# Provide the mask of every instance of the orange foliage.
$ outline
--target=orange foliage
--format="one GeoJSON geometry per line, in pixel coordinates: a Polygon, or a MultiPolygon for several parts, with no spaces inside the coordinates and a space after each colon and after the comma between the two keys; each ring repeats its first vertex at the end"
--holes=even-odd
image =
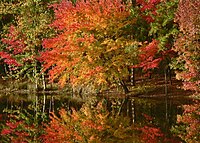
{"type": "Polygon", "coordinates": [[[64,124],[68,121],[65,121],[69,118],[67,118],[67,114],[65,110],[63,109],[64,110],[60,110],[60,114],[62,118],[58,118],[54,113],[52,113],[50,125],[46,127],[45,132],[48,134],[43,135],[42,138],[44,142],[45,143],[54,143],[52,142],[61,143],[66,142],[70,143],[73,140],[81,141],[82,139],[82,138],[76,131],[72,125],[67,124],[69,125],[64,124]]]}
{"type": "Polygon", "coordinates": [[[96,107],[91,106],[91,104],[84,104],[80,110],[81,111],[77,111],[73,110],[71,114],[62,108],[59,113],[59,117],[54,114],[52,114],[50,123],[47,124],[45,130],[45,134],[40,138],[42,138],[44,143],[55,143],[53,142],[60,143],[66,142],[69,143],[80,142],[97,143],[106,142],[104,143],[111,142],[122,142],[126,141],[129,142],[133,142],[137,140],[138,139],[137,137],[133,138],[134,131],[133,127],[129,124],[130,120],[126,117],[116,116],[111,114],[103,107],[102,102],[99,102],[96,107]]]}
{"type": "Polygon", "coordinates": [[[52,81],[58,77],[60,85],[64,85],[66,81],[70,81],[73,84],[79,83],[94,82],[94,84],[101,84],[106,83],[107,77],[114,72],[110,72],[111,69],[116,72],[120,72],[121,68],[125,67],[127,61],[123,60],[124,57],[120,57],[120,54],[125,54],[124,47],[133,43],[130,39],[126,39],[122,36],[124,31],[122,29],[127,25],[134,22],[134,20],[127,20],[131,13],[128,9],[129,5],[124,5],[121,0],[86,0],[78,0],[75,5],[69,1],[63,1],[59,4],[55,4],[51,6],[55,12],[55,21],[50,25],[59,31],[55,38],[47,39],[43,40],[43,45],[47,50],[41,54],[41,58],[44,62],[44,66],[45,70],[51,68],[49,74],[52,81]],[[117,61],[121,61],[120,65],[117,61]]]}
{"type": "Polygon", "coordinates": [[[55,143],[53,142],[59,143],[66,142],[70,143],[75,141],[76,142],[82,142],[85,140],[98,140],[96,132],[99,132],[103,130],[104,128],[102,125],[103,121],[98,116],[93,118],[90,117],[86,115],[88,114],[76,112],[74,109],[71,115],[68,114],[66,110],[62,109],[61,109],[59,113],[60,117],[57,117],[53,112],[52,114],[50,123],[48,125],[47,124],[45,129],[46,135],[45,133],[42,137],[44,143],[55,143]]]}

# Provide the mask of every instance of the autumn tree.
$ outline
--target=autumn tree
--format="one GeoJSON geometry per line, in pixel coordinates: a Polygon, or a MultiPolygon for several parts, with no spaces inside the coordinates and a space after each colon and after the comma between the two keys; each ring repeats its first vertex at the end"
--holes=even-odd
{"type": "Polygon", "coordinates": [[[60,84],[63,85],[68,81],[74,85],[82,83],[81,84],[91,83],[94,85],[111,84],[116,81],[121,81],[129,75],[129,67],[139,67],[145,70],[157,68],[164,63],[167,67],[171,60],[171,56],[175,53],[172,52],[173,38],[178,32],[177,28],[173,20],[175,11],[177,7],[177,0],[169,1],[171,2],[158,0],[154,1],[149,1],[139,0],[133,5],[127,2],[117,1],[101,1],[78,1],[75,3],[68,1],[53,5],[52,6],[55,12],[55,21],[50,25],[59,32],[54,38],[44,40],[43,45],[46,49],[46,51],[42,53],[41,59],[43,59],[45,69],[50,69],[49,73],[52,80],[59,79],[60,84]]]}
{"type": "Polygon", "coordinates": [[[190,0],[186,0],[184,1],[180,1],[178,7],[178,11],[177,9],[175,21],[178,23],[180,32],[181,32],[176,40],[175,46],[174,46],[173,50],[178,54],[177,58],[173,61],[173,66],[176,71],[176,78],[183,81],[184,86],[183,84],[185,90],[189,89],[192,90],[199,92],[200,90],[200,45],[199,41],[200,37],[200,3],[197,1],[190,0]]]}
{"type": "Polygon", "coordinates": [[[62,1],[61,3],[52,5],[55,13],[55,19],[51,26],[55,28],[59,33],[53,38],[43,40],[43,46],[47,50],[40,55],[43,60],[45,69],[50,69],[49,73],[52,80],[59,79],[59,84],[64,85],[68,81],[74,85],[79,84],[86,84],[91,83],[94,85],[104,85],[114,83],[112,82],[122,80],[124,76],[128,75],[128,65],[133,62],[136,62],[137,58],[137,50],[140,43],[132,38],[132,31],[130,27],[136,23],[136,19],[133,15],[131,18],[130,5],[122,3],[120,0],[102,0],[98,1],[86,0],[88,1],[80,0],[74,4],[69,1],[62,1]]]}
{"type": "Polygon", "coordinates": [[[140,52],[138,56],[139,60],[138,64],[132,66],[132,68],[142,68],[144,72],[150,73],[153,69],[157,68],[162,72],[167,71],[165,70],[169,69],[169,65],[171,62],[172,57],[176,55],[174,51],[172,50],[173,44],[174,42],[173,37],[177,35],[178,31],[177,27],[174,21],[175,12],[177,8],[178,2],[177,0],[170,1],[152,0],[147,1],[143,0],[137,0],[136,3],[139,9],[139,13],[140,17],[144,20],[142,26],[138,26],[140,30],[137,31],[140,32],[145,29],[147,31],[148,31],[146,35],[141,36],[142,38],[141,40],[143,43],[139,51],[140,52]]]}
{"type": "Polygon", "coordinates": [[[9,1],[1,2],[1,16],[7,21],[2,24],[5,33],[1,33],[2,42],[0,55],[4,62],[8,65],[9,69],[8,70],[11,76],[18,79],[25,78],[35,82],[37,89],[38,79],[40,78],[41,68],[40,63],[37,58],[39,53],[42,49],[42,39],[46,37],[51,33],[47,24],[51,21],[52,15],[50,11],[47,7],[48,6],[47,1],[38,1],[26,0],[20,1],[17,0],[13,1],[9,1]],[[10,16],[10,19],[6,19],[4,18],[10,16]]]}

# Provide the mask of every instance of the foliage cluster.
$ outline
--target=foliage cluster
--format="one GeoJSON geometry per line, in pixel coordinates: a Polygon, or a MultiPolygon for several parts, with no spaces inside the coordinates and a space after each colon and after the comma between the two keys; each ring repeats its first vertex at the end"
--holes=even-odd
{"type": "Polygon", "coordinates": [[[26,143],[37,142],[41,142],[40,136],[45,132],[40,124],[40,120],[30,113],[30,111],[23,109],[25,110],[21,110],[17,109],[19,110],[11,110],[7,111],[7,114],[5,122],[1,128],[2,128],[1,133],[1,142],[4,143],[10,142],[15,143],[26,143]]]}
{"type": "MultiPolygon", "coordinates": [[[[200,89],[200,54],[199,56],[200,50],[200,45],[199,41],[200,35],[200,11],[199,13],[200,3],[197,1],[189,0],[179,1],[178,9],[176,13],[175,21],[178,23],[180,32],[176,39],[173,50],[177,52],[177,56],[173,62],[172,65],[176,72],[176,78],[184,81],[183,84],[184,89],[188,89],[193,90],[198,93],[194,95],[198,98],[200,89]]],[[[192,105],[184,105],[184,111],[183,115],[178,116],[177,120],[179,124],[173,128],[173,131],[178,134],[181,138],[187,142],[199,142],[200,138],[200,133],[199,135],[200,130],[199,125],[200,121],[199,101],[192,105]]]]}
{"type": "Polygon", "coordinates": [[[37,82],[40,77],[42,67],[49,72],[50,80],[54,81],[58,79],[61,86],[69,82],[74,85],[79,84],[109,85],[122,80],[130,75],[130,68],[141,68],[145,71],[150,69],[159,68],[163,71],[169,65],[172,57],[178,54],[171,66],[176,70],[177,78],[185,81],[185,89],[189,89],[198,90],[199,80],[199,58],[198,54],[199,24],[198,2],[187,1],[187,3],[179,2],[178,0],[168,1],[152,0],[148,1],[142,0],[138,0],[131,5],[129,2],[122,2],[121,0],[107,1],[103,0],[97,1],[85,0],[71,1],[17,1],[7,1],[1,3],[1,18],[3,22],[1,26],[2,31],[1,36],[2,40],[0,56],[6,65],[5,69],[9,71],[10,75],[18,78],[27,77],[37,82]],[[176,41],[175,46],[172,50],[175,41],[174,37],[179,33],[177,26],[174,22],[174,16],[176,14],[176,21],[181,32],[179,37],[176,41]],[[191,13],[190,19],[186,19],[191,13]],[[176,13],[178,3],[179,7],[176,13]],[[190,11],[185,12],[188,8],[190,11]]]}
{"type": "MultiPolygon", "coordinates": [[[[0,17],[1,41],[0,57],[8,71],[7,74],[20,79],[23,77],[33,80],[37,86],[37,81],[45,71],[49,71],[49,77],[51,81],[59,80],[59,84],[63,86],[68,82],[74,85],[83,84],[98,86],[106,86],[123,80],[129,76],[130,68],[141,68],[145,71],[157,68],[164,71],[170,64],[176,73],[176,78],[184,81],[184,88],[199,92],[200,74],[200,50],[199,42],[200,4],[198,1],[190,0],[181,1],[175,0],[136,0],[136,4],[132,5],[121,0],[93,0],[61,1],[57,0],[53,1],[45,0],[4,0],[0,5],[0,17]],[[171,62],[171,57],[175,57],[172,63],[171,62]]],[[[68,114],[65,110],[61,110],[59,117],[52,113],[51,122],[47,124],[45,129],[46,133],[42,137],[43,141],[46,142],[65,140],[89,142],[106,142],[108,138],[103,137],[111,137],[118,142],[128,138],[125,134],[134,134],[126,120],[122,125],[116,117],[111,116],[105,111],[100,109],[95,112],[86,107],[82,111],[78,112],[73,110],[72,114],[68,114]],[[51,138],[53,134],[55,138],[51,138]]],[[[7,127],[0,133],[7,136],[8,141],[17,141],[21,142],[30,140],[34,140],[33,134],[37,131],[33,122],[27,124],[26,120],[11,116],[11,121],[6,123],[7,127]]],[[[187,135],[180,132],[180,137],[189,142],[199,140],[199,128],[195,128],[199,122],[199,103],[191,106],[185,106],[185,111],[182,117],[179,117],[180,121],[190,127],[183,129],[189,134],[187,135]]],[[[152,127],[144,127],[139,129],[143,134],[143,139],[152,139],[155,143],[157,138],[164,137],[159,129],[152,127]],[[149,136],[145,136],[153,132],[154,134],[149,136]]]]}
{"type": "Polygon", "coordinates": [[[200,11],[199,13],[200,4],[198,1],[188,0],[184,1],[180,1],[179,4],[175,19],[178,24],[179,24],[179,28],[181,32],[176,40],[175,46],[173,50],[177,52],[178,56],[175,60],[173,64],[175,64],[173,66],[176,70],[176,75],[177,79],[180,79],[184,81],[184,87],[185,89],[189,89],[197,91],[197,92],[200,91],[200,45],[199,41],[200,37],[200,11]]]}
{"type": "Polygon", "coordinates": [[[46,51],[42,53],[41,57],[45,63],[44,64],[45,69],[52,67],[49,73],[52,80],[59,78],[60,80],[60,84],[63,85],[69,80],[72,84],[78,84],[93,83],[94,85],[98,85],[110,83],[114,80],[118,80],[127,75],[128,73],[127,67],[134,59],[137,54],[137,50],[138,42],[131,38],[130,26],[134,24],[136,20],[134,17],[131,17],[130,9],[130,5],[125,5],[119,0],[102,0],[98,1],[86,0],[88,1],[80,0],[75,5],[69,1],[62,1],[61,3],[53,5],[55,13],[55,21],[50,25],[59,31],[55,38],[43,40],[43,46],[45,47],[46,51]]]}
{"type": "Polygon", "coordinates": [[[172,56],[174,54],[171,49],[173,44],[172,37],[178,33],[175,25],[173,19],[177,4],[176,0],[171,2],[149,1],[138,1],[132,8],[130,4],[124,3],[118,0],[112,1],[89,1],[77,1],[75,4],[69,1],[65,1],[58,4],[51,5],[53,6],[55,14],[55,20],[51,25],[59,33],[53,38],[43,40],[43,45],[46,50],[42,53],[41,57],[44,62],[45,69],[49,69],[50,80],[59,79],[61,85],[66,84],[66,81],[75,84],[80,84],[91,83],[95,85],[109,85],[122,80],[128,76],[129,76],[129,68],[143,68],[143,70],[158,68],[160,64],[168,66],[172,56]],[[166,7],[169,11],[164,11],[166,7]]]}
{"type": "Polygon", "coordinates": [[[142,124],[130,124],[130,118],[115,114],[114,112],[108,112],[104,103],[105,102],[98,102],[97,105],[92,103],[85,103],[79,111],[75,111],[74,109],[70,110],[60,109],[59,114],[55,113],[51,113],[49,121],[41,122],[38,117],[36,121],[34,116],[26,111],[22,111],[16,110],[9,113],[9,117],[6,122],[1,133],[2,138],[1,139],[2,142],[12,142],[16,143],[27,142],[44,142],[49,143],[58,142],[56,143],[63,142],[110,142],[108,143],[115,142],[153,142],[177,142],[173,138],[169,139],[168,137],[164,135],[160,128],[156,127],[153,122],[153,118],[145,114],[145,126],[142,124]]]}
{"type": "Polygon", "coordinates": [[[66,111],[63,109],[60,110],[59,116],[57,116],[53,113],[51,117],[51,120],[49,124],[47,124],[45,129],[46,133],[43,137],[43,141],[48,143],[52,142],[123,142],[124,140],[129,141],[133,140],[137,140],[137,138],[132,138],[134,134],[134,131],[129,124],[129,119],[123,117],[110,115],[108,111],[105,110],[102,106],[101,101],[97,106],[96,108],[92,108],[86,104],[86,105],[82,107],[80,111],[78,111],[72,110],[72,113],[70,114],[66,111]]]}
{"type": "Polygon", "coordinates": [[[8,0],[0,3],[0,16],[2,17],[1,34],[1,49],[0,56],[2,60],[5,64],[4,64],[6,76],[11,77],[17,79],[22,79],[24,78],[30,81],[35,82],[41,77],[41,64],[38,59],[39,53],[42,49],[42,39],[51,35],[52,31],[48,25],[53,17],[51,10],[49,9],[46,1],[18,0],[10,1],[8,0]]]}
{"type": "Polygon", "coordinates": [[[177,120],[178,125],[174,126],[172,129],[172,131],[178,135],[181,138],[185,141],[188,142],[192,142],[196,143],[199,142],[200,138],[200,125],[199,127],[200,121],[200,106],[199,101],[196,101],[196,103],[191,105],[183,105],[184,111],[183,115],[178,115],[177,120]]]}
{"type": "Polygon", "coordinates": [[[186,3],[177,0],[169,1],[152,0],[148,1],[142,0],[137,0],[132,5],[128,2],[122,2],[121,0],[107,1],[103,0],[97,1],[85,0],[71,1],[26,1],[11,1],[7,0],[1,3],[1,20],[2,18],[1,28],[3,31],[1,34],[1,50],[0,55],[5,64],[5,69],[9,71],[10,75],[19,78],[25,77],[37,81],[41,76],[41,69],[48,70],[51,82],[58,79],[61,86],[69,82],[73,84],[91,84],[99,86],[102,85],[109,85],[122,80],[130,75],[130,68],[141,68],[145,71],[149,69],[159,68],[164,70],[171,62],[171,58],[177,55],[174,61],[171,65],[175,69],[178,79],[183,79],[185,89],[199,90],[199,55],[198,57],[199,46],[198,42],[199,38],[199,3],[187,0],[186,3]],[[178,34],[179,30],[181,31],[177,39],[173,38],[178,34]],[[179,24],[174,24],[174,17],[176,13],[175,21],[179,24]],[[178,12],[175,11],[179,3],[178,12]],[[176,40],[174,48],[172,48],[175,40],[176,40]],[[190,15],[190,19],[186,18],[190,15]]]}

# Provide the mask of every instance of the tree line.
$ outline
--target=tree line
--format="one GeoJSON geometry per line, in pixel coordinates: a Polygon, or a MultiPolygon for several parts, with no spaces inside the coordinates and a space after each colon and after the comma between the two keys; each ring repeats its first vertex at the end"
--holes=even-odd
{"type": "Polygon", "coordinates": [[[79,85],[90,85],[103,88],[120,82],[125,87],[124,80],[139,69],[144,74],[150,74],[154,69],[165,70],[169,68],[175,72],[176,78],[183,81],[183,88],[192,90],[199,91],[200,76],[200,59],[199,32],[200,16],[199,11],[200,6],[197,1],[188,0],[184,1],[172,0],[138,0],[134,1],[114,0],[73,0],[69,1],[65,0],[3,0],[0,4],[0,25],[1,33],[0,52],[2,73],[4,77],[18,79],[24,79],[32,81],[37,85],[40,80],[44,80],[47,76],[51,82],[56,81],[62,86],[69,82],[72,86],[79,85]]]}

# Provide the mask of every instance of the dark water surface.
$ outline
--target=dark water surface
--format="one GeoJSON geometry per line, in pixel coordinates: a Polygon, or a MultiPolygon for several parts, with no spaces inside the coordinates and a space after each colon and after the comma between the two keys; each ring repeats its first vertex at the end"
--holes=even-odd
{"type": "Polygon", "coordinates": [[[13,110],[17,108],[26,109],[32,107],[34,111],[31,113],[35,114],[37,112],[48,113],[53,111],[57,112],[60,108],[64,108],[69,111],[72,107],[76,109],[80,109],[84,102],[90,102],[90,104],[95,106],[101,100],[107,108],[108,111],[119,115],[126,116],[130,117],[132,124],[145,124],[146,118],[150,118],[155,125],[160,128],[166,133],[168,133],[171,127],[176,123],[177,115],[182,114],[182,110],[181,106],[187,104],[191,104],[192,100],[188,98],[184,97],[180,98],[169,98],[164,97],[160,98],[120,98],[113,98],[97,97],[89,96],[83,100],[80,98],[75,98],[71,96],[51,94],[11,94],[7,95],[0,95],[0,114],[3,114],[3,111],[9,110],[13,110]]]}

